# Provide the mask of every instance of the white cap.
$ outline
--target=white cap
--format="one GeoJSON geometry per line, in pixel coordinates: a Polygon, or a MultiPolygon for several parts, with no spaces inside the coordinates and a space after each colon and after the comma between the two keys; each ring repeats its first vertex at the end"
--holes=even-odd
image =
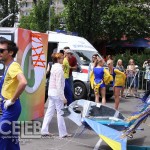
{"type": "Polygon", "coordinates": [[[66,48],[65,53],[73,53],[70,49],[67,49],[66,48]]]}

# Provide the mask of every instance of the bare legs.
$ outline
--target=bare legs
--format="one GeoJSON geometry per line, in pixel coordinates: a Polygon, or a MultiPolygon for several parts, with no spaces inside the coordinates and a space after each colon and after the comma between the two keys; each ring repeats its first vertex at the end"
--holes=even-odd
{"type": "Polygon", "coordinates": [[[130,95],[134,96],[135,89],[134,88],[130,88],[129,86],[129,91],[130,95]]]}
{"type": "Polygon", "coordinates": [[[125,96],[124,95],[123,96],[125,87],[122,87],[121,92],[121,97],[125,96]]]}
{"type": "MultiPolygon", "coordinates": [[[[118,110],[119,105],[120,101],[120,97],[119,99],[120,93],[122,89],[121,87],[115,87],[113,88],[114,92],[115,105],[115,109],[118,110]]],[[[100,91],[102,98],[102,104],[105,105],[106,103],[106,95],[105,97],[106,93],[106,88],[104,87],[99,89],[101,90],[100,91]]],[[[100,98],[99,93],[100,92],[97,93],[95,93],[95,101],[96,103],[100,103],[99,100],[99,96],[100,98]]]]}
{"type": "MultiPolygon", "coordinates": [[[[106,88],[104,87],[102,88],[100,88],[100,92],[102,97],[102,104],[104,104],[105,106],[106,102],[106,88]]],[[[96,103],[100,103],[99,100],[99,96],[100,98],[99,93],[95,93],[95,101],[96,103]]]]}
{"type": "Polygon", "coordinates": [[[104,104],[105,106],[106,102],[106,88],[104,87],[102,88],[100,88],[100,90],[102,98],[102,104],[104,104]]]}
{"type": "Polygon", "coordinates": [[[120,92],[122,88],[118,87],[114,87],[114,93],[115,105],[115,109],[118,110],[119,105],[120,101],[119,94],[120,96],[120,92]]]}
{"type": "Polygon", "coordinates": [[[95,93],[95,102],[98,103],[99,103],[99,93],[95,93]]]}

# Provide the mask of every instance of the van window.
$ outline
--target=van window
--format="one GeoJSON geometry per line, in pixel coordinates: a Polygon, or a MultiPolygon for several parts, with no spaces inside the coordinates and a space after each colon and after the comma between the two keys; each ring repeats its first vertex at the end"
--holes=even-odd
{"type": "Polygon", "coordinates": [[[81,64],[82,65],[89,65],[89,64],[91,61],[93,55],[97,53],[94,51],[78,50],[73,50],[75,55],[77,59],[81,64]]]}
{"type": "Polygon", "coordinates": [[[51,56],[54,51],[54,49],[55,51],[58,46],[58,43],[52,42],[54,43],[50,42],[48,44],[47,59],[47,63],[52,61],[51,56]]]}

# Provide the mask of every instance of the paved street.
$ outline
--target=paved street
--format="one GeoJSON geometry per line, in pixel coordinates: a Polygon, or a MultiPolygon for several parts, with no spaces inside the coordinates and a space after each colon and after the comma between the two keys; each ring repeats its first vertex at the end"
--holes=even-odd
{"type": "MultiPolygon", "coordinates": [[[[68,131],[68,132],[73,134],[73,137],[71,138],[63,139],[59,139],[58,137],[58,133],[56,120],[56,116],[55,116],[52,121],[50,125],[50,132],[54,133],[57,135],[52,138],[32,139],[21,140],[21,150],[68,150],[78,150],[76,149],[83,150],[92,150],[99,139],[95,132],[88,130],[84,131],[80,136],[79,133],[81,132],[81,128],[80,128],[71,121],[67,119],[66,120],[66,124],[68,131]]],[[[135,145],[142,146],[146,146],[150,145],[150,127],[146,124],[150,124],[150,120],[148,119],[146,123],[140,127],[144,127],[144,131],[137,131],[136,135],[135,133],[133,139],[128,139],[128,145],[135,145]]],[[[133,98],[132,97],[125,99],[121,99],[120,108],[119,110],[126,116],[130,115],[130,114],[138,109],[137,105],[141,102],[136,98],[133,98]]],[[[109,150],[112,148],[109,148],[103,141],[102,144],[100,148],[102,150],[109,150]]],[[[113,98],[107,101],[107,105],[114,107],[113,106],[114,102],[113,98]]],[[[42,122],[43,118],[38,119],[42,122]]],[[[46,103],[45,110],[47,105],[46,103]]]]}

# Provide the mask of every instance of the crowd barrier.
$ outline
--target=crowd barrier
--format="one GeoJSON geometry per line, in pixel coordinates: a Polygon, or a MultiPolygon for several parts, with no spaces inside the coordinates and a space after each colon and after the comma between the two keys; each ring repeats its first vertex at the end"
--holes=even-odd
{"type": "MultiPolygon", "coordinates": [[[[145,79],[145,73],[147,72],[143,71],[138,71],[134,79],[133,78],[134,82],[137,82],[137,87],[136,85],[137,90],[144,90],[145,91],[146,90],[147,92],[148,88],[149,85],[148,84],[149,81],[145,79]]],[[[126,86],[125,87],[126,89],[129,88],[128,81],[127,79],[126,82],[126,86]]]]}

